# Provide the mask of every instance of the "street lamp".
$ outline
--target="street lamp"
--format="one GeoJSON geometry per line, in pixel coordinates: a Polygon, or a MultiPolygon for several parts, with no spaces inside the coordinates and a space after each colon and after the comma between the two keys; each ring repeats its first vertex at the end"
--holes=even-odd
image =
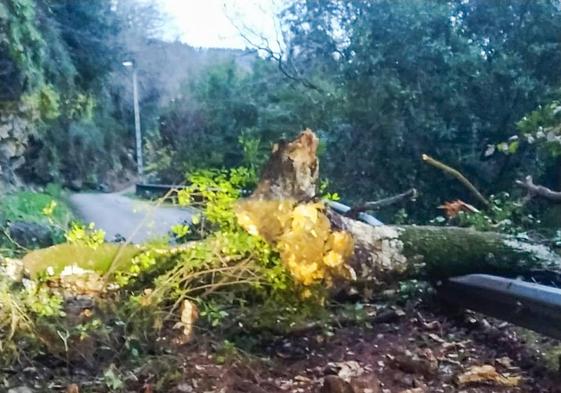
{"type": "Polygon", "coordinates": [[[137,169],[139,179],[143,184],[143,167],[142,144],[141,133],[140,114],[138,93],[137,70],[133,61],[125,61],[121,64],[127,68],[132,69],[133,95],[134,114],[136,147],[137,169]]]}

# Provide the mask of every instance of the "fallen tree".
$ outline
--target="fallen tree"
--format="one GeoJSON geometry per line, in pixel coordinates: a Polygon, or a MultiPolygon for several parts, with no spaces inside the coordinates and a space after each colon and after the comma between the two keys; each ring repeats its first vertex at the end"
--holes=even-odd
{"type": "MultiPolygon", "coordinates": [[[[227,212],[221,219],[227,224],[223,231],[228,236],[241,227],[251,234],[261,237],[278,252],[283,263],[297,283],[306,286],[319,284],[336,289],[376,289],[406,278],[424,278],[434,281],[469,273],[486,273],[511,277],[518,276],[535,277],[551,282],[561,282],[561,258],[547,247],[521,238],[492,232],[480,232],[468,228],[406,225],[400,226],[383,225],[373,226],[355,219],[353,214],[340,214],[323,201],[318,193],[319,162],[316,153],[319,139],[307,129],[292,141],[282,141],[275,145],[254,192],[236,203],[231,217],[224,206],[211,208],[211,212],[227,212]],[[237,218],[238,226],[232,227],[237,218]]],[[[63,245],[28,255],[24,260],[27,270],[35,274],[67,259],[52,256],[57,252],[68,255],[79,268],[96,270],[107,279],[118,270],[128,269],[131,259],[135,265],[135,254],[147,251],[137,250],[134,255],[101,262],[94,267],[89,261],[91,257],[77,258],[77,252],[66,252],[63,245]]],[[[181,256],[172,258],[167,253],[151,252],[160,256],[142,257],[152,262],[141,273],[147,277],[155,277],[174,265],[176,259],[190,253],[193,247],[185,249],[181,247],[170,251],[181,256]]],[[[248,254],[260,254],[250,251],[240,252],[240,247],[229,247],[239,254],[237,258],[220,249],[220,268],[234,269],[237,260],[246,260],[248,254]]],[[[190,281],[190,273],[200,275],[201,266],[185,268],[183,287],[190,281]]],[[[215,198],[220,202],[237,200],[239,196],[234,194],[215,198]]],[[[192,194],[196,188],[183,190],[188,194],[184,199],[197,199],[198,195],[192,194]]],[[[409,191],[390,200],[401,199],[415,195],[414,191],[409,191]]],[[[88,250],[87,256],[95,252],[96,260],[103,259],[99,250],[88,250]]],[[[220,189],[220,184],[208,183],[209,190],[220,189]]],[[[219,280],[213,272],[212,282],[219,280]]],[[[124,253],[120,246],[119,250],[118,255],[124,253]]],[[[139,269],[133,266],[134,273],[139,269]]]]}
{"type": "Polygon", "coordinates": [[[305,285],[322,282],[337,288],[346,288],[380,286],[406,277],[423,276],[433,280],[471,273],[488,273],[506,276],[530,276],[535,272],[545,271],[555,273],[561,271],[561,258],[545,246],[514,237],[490,232],[479,232],[468,228],[424,226],[372,226],[335,212],[323,203],[316,193],[319,170],[319,163],[316,153],[318,141],[313,132],[306,130],[291,142],[284,141],[275,146],[254,194],[238,203],[237,214],[240,224],[251,233],[262,237],[278,249],[282,259],[296,279],[305,285]]]}
{"type": "Polygon", "coordinates": [[[178,200],[205,202],[204,214],[210,229],[205,237],[176,247],[134,246],[90,242],[58,245],[28,254],[23,260],[0,265],[0,297],[7,306],[0,311],[0,341],[9,345],[0,360],[9,363],[20,354],[19,341],[33,342],[35,350],[72,362],[91,358],[97,347],[114,348],[113,354],[121,352],[124,336],[143,337],[142,350],[149,354],[154,351],[164,327],[173,327],[179,343],[189,341],[200,307],[204,327],[234,334],[265,330],[275,332],[294,331],[318,321],[325,311],[325,298],[335,292],[368,294],[407,278],[428,278],[434,281],[467,273],[493,273],[505,276],[545,274],[561,272],[560,258],[546,247],[496,233],[479,232],[462,228],[419,226],[372,226],[336,212],[317,195],[319,164],[316,154],[318,140],[311,131],[304,131],[296,139],[276,145],[253,194],[241,200],[239,189],[245,188],[244,177],[253,176],[246,168],[214,172],[193,179],[193,185],[181,191],[178,200]],[[61,326],[68,330],[64,340],[59,339],[61,326]],[[12,284],[25,279],[26,285],[12,284]],[[91,339],[81,340],[85,333],[91,339]]]}

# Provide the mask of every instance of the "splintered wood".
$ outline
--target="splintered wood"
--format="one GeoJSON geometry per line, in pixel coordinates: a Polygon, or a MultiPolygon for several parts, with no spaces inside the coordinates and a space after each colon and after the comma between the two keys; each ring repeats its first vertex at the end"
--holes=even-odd
{"type": "Polygon", "coordinates": [[[274,244],[279,251],[281,258],[295,279],[304,285],[311,285],[320,281],[330,285],[335,278],[352,278],[352,273],[345,263],[353,253],[353,239],[348,233],[341,231],[333,231],[325,212],[325,206],[322,202],[299,204],[286,200],[272,201],[248,199],[240,202],[237,206],[237,214],[239,222],[249,233],[263,237],[267,242],[274,244]]]}
{"type": "Polygon", "coordinates": [[[307,129],[291,142],[282,142],[274,146],[271,157],[264,170],[257,189],[249,198],[239,201],[236,207],[236,212],[240,225],[251,234],[261,236],[279,250],[281,258],[295,279],[304,285],[310,285],[320,282],[330,285],[336,277],[351,279],[354,274],[345,263],[353,253],[353,243],[352,236],[344,231],[333,230],[327,215],[324,203],[316,199],[316,184],[319,168],[316,153],[318,141],[315,135],[307,129]]]}

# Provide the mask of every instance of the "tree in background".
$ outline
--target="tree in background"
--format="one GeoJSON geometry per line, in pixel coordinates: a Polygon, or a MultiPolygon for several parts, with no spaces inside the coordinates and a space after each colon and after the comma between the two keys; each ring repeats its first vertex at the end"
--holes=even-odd
{"type": "Polygon", "coordinates": [[[177,159],[187,164],[181,170],[203,165],[227,166],[241,161],[240,154],[230,147],[249,128],[264,148],[280,136],[307,127],[317,130],[324,143],[323,170],[341,194],[354,199],[374,199],[415,186],[424,194],[415,207],[416,214],[426,218],[434,215],[434,208],[443,201],[460,196],[471,201],[465,190],[420,162],[421,153],[429,154],[459,168],[485,192],[496,192],[511,188],[514,181],[530,165],[525,155],[487,154],[489,146],[496,146],[515,134],[518,120],[547,98],[561,83],[561,8],[556,1],[424,1],[354,0],[349,2],[298,0],[289,4],[280,14],[283,40],[281,51],[256,44],[266,58],[253,64],[252,71],[240,78],[237,72],[219,67],[201,75],[184,93],[184,97],[168,108],[161,127],[163,143],[178,152],[177,159]],[[204,152],[201,156],[177,148],[176,144],[193,137],[172,137],[181,129],[181,136],[199,132],[200,139],[193,151],[204,152]],[[170,120],[187,108],[191,114],[188,121],[179,116],[172,127],[170,120]]]}
{"type": "Polygon", "coordinates": [[[264,42],[255,44],[262,58],[244,51],[197,50],[178,43],[164,43],[156,38],[161,23],[151,3],[91,1],[9,0],[0,6],[1,113],[24,112],[32,124],[29,128],[31,142],[18,173],[38,183],[56,180],[97,185],[110,175],[117,178],[134,166],[129,75],[120,63],[124,60],[136,60],[141,88],[142,122],[148,153],[148,167],[157,181],[181,181],[187,172],[200,167],[227,167],[258,160],[274,141],[308,127],[316,130],[324,143],[321,153],[323,172],[341,194],[351,199],[373,199],[416,186],[424,195],[415,207],[415,215],[433,217],[435,205],[459,196],[471,202],[464,189],[422,165],[419,158],[424,152],[460,169],[486,193],[509,189],[516,178],[527,173],[553,173],[555,159],[538,160],[535,148],[526,143],[503,143],[518,132],[517,122],[535,108],[554,99],[561,72],[561,9],[556,1],[425,1],[353,0],[349,2],[300,0],[289,2],[279,14],[280,47],[272,49],[264,42]]]}
{"type": "Polygon", "coordinates": [[[492,190],[512,184],[517,163],[504,157],[486,161],[480,159],[487,145],[505,140],[515,130],[516,122],[559,84],[560,58],[561,9],[555,1],[517,2],[355,1],[342,5],[337,2],[299,1],[285,11],[291,37],[295,62],[301,62],[312,78],[317,73],[340,88],[331,94],[339,95],[345,122],[332,122],[326,131],[334,141],[329,146],[329,175],[348,191],[365,196],[379,192],[392,193],[414,185],[429,194],[444,198],[461,193],[443,179],[439,181],[418,163],[421,153],[431,154],[462,168],[483,187],[492,190]]]}

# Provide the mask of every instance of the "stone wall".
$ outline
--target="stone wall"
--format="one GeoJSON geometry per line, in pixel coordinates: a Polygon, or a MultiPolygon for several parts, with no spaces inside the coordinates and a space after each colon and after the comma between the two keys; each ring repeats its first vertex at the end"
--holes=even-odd
{"type": "Polygon", "coordinates": [[[27,147],[32,128],[30,122],[23,117],[20,113],[0,113],[0,183],[3,183],[4,188],[11,185],[19,185],[20,181],[14,172],[25,163],[25,159],[24,155],[27,147]]]}

